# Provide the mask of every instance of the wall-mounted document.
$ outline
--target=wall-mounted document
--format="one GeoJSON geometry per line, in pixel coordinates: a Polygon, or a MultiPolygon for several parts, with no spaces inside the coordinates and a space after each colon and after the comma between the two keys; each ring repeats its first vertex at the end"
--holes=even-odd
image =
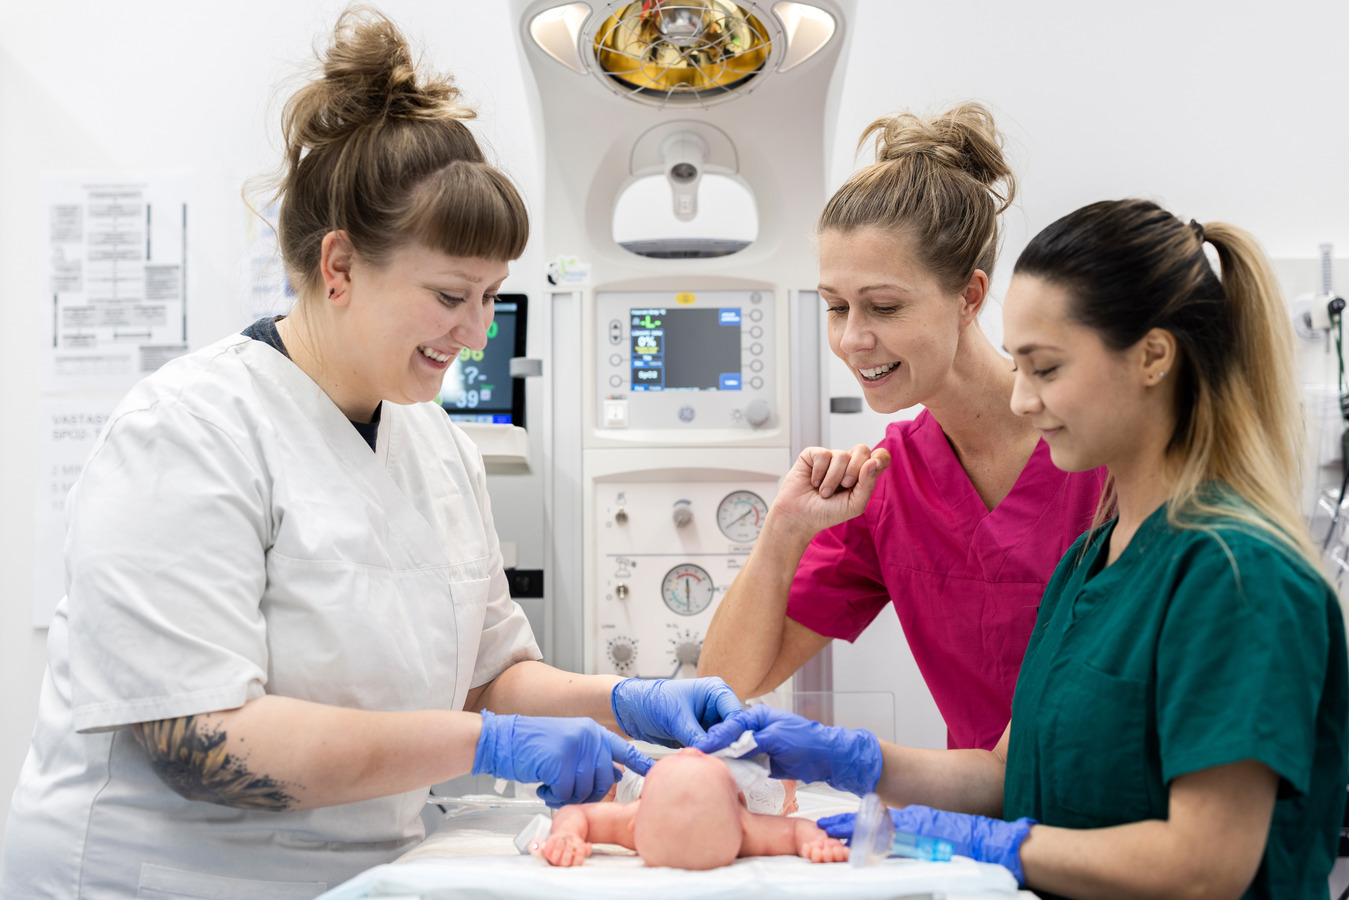
{"type": "Polygon", "coordinates": [[[36,415],[36,476],[34,480],[34,568],[33,627],[40,628],[48,627],[56,606],[65,593],[63,552],[67,521],[65,510],[66,499],[79,476],[114,405],[113,401],[62,399],[39,400],[36,415]]]}
{"type": "Polygon", "coordinates": [[[45,179],[48,288],[45,339],[47,360],[43,388],[48,392],[125,390],[168,360],[187,351],[187,303],[189,287],[189,240],[195,180],[185,172],[137,173],[49,173],[45,179]]]}

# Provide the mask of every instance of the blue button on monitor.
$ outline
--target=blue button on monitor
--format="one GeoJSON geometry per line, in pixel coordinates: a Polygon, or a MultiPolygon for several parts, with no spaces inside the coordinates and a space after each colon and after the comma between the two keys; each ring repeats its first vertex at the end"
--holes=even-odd
{"type": "Polygon", "coordinates": [[[742,381],[740,373],[724,373],[719,376],[719,390],[742,390],[742,381]]]}
{"type": "Polygon", "coordinates": [[[741,324],[741,308],[719,308],[719,324],[724,325],[733,325],[737,326],[741,324]]]}

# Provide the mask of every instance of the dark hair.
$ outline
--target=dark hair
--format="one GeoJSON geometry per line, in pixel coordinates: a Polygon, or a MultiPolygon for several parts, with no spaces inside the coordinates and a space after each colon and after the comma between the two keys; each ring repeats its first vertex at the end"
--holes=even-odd
{"type": "Polygon", "coordinates": [[[322,75],[299,89],[286,104],[282,120],[286,164],[276,180],[281,203],[278,227],[280,249],[290,275],[302,295],[318,278],[322,239],[330,231],[345,231],[356,253],[376,266],[403,244],[413,242],[457,256],[507,260],[520,257],[528,237],[528,219],[522,199],[508,179],[484,161],[484,155],[464,122],[475,113],[460,103],[460,92],[449,76],[419,74],[405,39],[393,22],[372,8],[352,7],[341,13],[328,48],[320,56],[322,75]]]}
{"type": "Polygon", "coordinates": [[[1064,287],[1072,297],[1071,318],[1097,332],[1108,348],[1118,351],[1133,346],[1154,327],[1170,331],[1180,347],[1181,366],[1170,374],[1178,386],[1177,424],[1172,447],[1189,428],[1196,398],[1205,385],[1222,385],[1236,360],[1237,318],[1224,288],[1203,250],[1203,229],[1196,223],[1189,227],[1150,200],[1098,201],[1052,223],[1033,238],[1017,260],[1013,273],[1038,277],[1064,287]]]}
{"type": "Polygon", "coordinates": [[[1069,317],[1097,333],[1108,348],[1117,352],[1133,346],[1154,328],[1174,336],[1179,352],[1166,381],[1174,383],[1175,425],[1166,450],[1179,469],[1168,515],[1178,526],[1203,520],[1205,516],[1234,517],[1273,532],[1317,568],[1316,554],[1298,510],[1302,424],[1296,388],[1291,324],[1270,264],[1254,238],[1242,229],[1220,222],[1186,224],[1151,201],[1133,199],[1093,203],[1061,218],[1036,235],[1018,258],[1013,275],[1038,278],[1063,288],[1069,296],[1069,317]],[[1212,502],[1200,488],[1212,480],[1227,484],[1258,516],[1235,511],[1231,504],[1212,502]],[[1206,243],[1215,250],[1221,273],[1216,273],[1204,249],[1206,243]]]}
{"type": "Polygon", "coordinates": [[[877,161],[854,173],[829,200],[817,223],[817,234],[831,229],[845,232],[864,227],[876,227],[909,236],[919,258],[947,290],[958,291],[966,285],[976,269],[982,269],[991,279],[999,247],[998,215],[1014,200],[1016,181],[1001,151],[1002,137],[996,129],[990,112],[980,104],[967,102],[929,119],[906,113],[881,118],[869,124],[858,141],[858,150],[874,135],[877,161]]]}

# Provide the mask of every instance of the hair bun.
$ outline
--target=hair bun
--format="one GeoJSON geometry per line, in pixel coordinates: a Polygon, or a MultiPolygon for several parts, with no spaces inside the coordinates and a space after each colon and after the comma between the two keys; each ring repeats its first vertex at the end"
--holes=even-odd
{"type": "Polygon", "coordinates": [[[1003,154],[1003,137],[996,127],[991,112],[981,104],[972,102],[956,106],[936,116],[924,117],[906,112],[878,119],[869,125],[859,140],[858,149],[874,136],[877,163],[923,158],[943,167],[963,172],[989,188],[1001,181],[1006,183],[1006,193],[996,192],[1005,208],[1013,199],[1015,188],[1012,172],[1003,154]]]}
{"type": "Polygon", "coordinates": [[[327,49],[319,54],[323,76],[310,83],[292,102],[288,122],[310,147],[340,138],[360,128],[392,119],[470,119],[476,113],[462,103],[461,93],[449,75],[420,74],[407,41],[392,19],[369,7],[351,7],[341,14],[327,49]]]}

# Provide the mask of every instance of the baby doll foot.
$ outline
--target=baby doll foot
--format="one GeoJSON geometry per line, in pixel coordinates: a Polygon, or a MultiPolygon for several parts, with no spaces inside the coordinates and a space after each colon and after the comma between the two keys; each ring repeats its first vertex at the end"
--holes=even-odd
{"type": "Polygon", "coordinates": [[[821,837],[803,846],[801,855],[807,858],[814,863],[827,863],[848,861],[849,855],[849,848],[839,840],[831,837],[821,837]]]}
{"type": "Polygon", "coordinates": [[[591,853],[592,845],[572,835],[564,834],[551,835],[542,842],[531,846],[531,854],[548,862],[551,866],[566,867],[581,865],[591,853]]]}

